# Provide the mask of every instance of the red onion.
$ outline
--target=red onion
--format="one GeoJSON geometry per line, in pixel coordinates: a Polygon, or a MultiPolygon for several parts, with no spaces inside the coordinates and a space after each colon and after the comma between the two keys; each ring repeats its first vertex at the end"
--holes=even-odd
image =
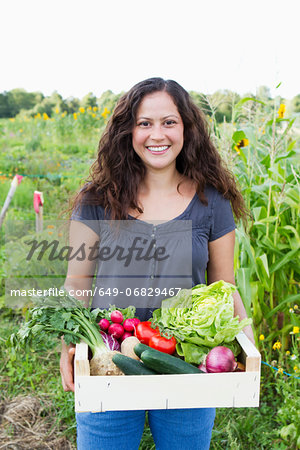
{"type": "Polygon", "coordinates": [[[218,346],[211,349],[206,358],[206,368],[207,372],[212,373],[227,372],[231,372],[235,370],[237,365],[233,352],[228,348],[224,346],[218,346]]]}

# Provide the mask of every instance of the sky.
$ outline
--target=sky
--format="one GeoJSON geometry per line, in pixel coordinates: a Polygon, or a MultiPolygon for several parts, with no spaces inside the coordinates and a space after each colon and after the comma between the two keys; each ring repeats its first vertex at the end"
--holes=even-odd
{"type": "Polygon", "coordinates": [[[229,89],[240,94],[255,93],[258,86],[265,85],[269,87],[272,96],[279,95],[288,99],[300,93],[299,31],[300,0],[153,0],[50,0],[2,0],[0,8],[1,20],[0,36],[1,48],[0,92],[21,88],[31,91],[40,91],[46,96],[57,90],[64,98],[72,96],[81,98],[89,92],[99,97],[101,93],[109,89],[116,93],[127,90],[137,82],[153,76],[177,80],[185,89],[210,94],[221,89],[229,89]],[[275,88],[281,82],[280,88],[275,88]]]}

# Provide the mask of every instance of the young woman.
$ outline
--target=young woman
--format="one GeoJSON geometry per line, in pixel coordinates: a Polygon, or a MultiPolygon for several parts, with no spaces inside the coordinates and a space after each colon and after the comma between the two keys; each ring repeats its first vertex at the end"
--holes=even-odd
{"type": "MultiPolygon", "coordinates": [[[[171,288],[176,281],[181,287],[190,287],[186,284],[211,283],[221,279],[234,284],[233,258],[234,254],[235,226],[233,215],[238,219],[245,216],[244,203],[233,176],[222,164],[220,157],[209,137],[204,116],[185,90],[175,81],[152,78],[139,83],[120,99],[100,141],[97,159],[91,169],[91,178],[75,198],[70,229],[70,245],[76,247],[84,240],[85,246],[92,248],[100,240],[100,244],[108,237],[102,224],[111,221],[133,225],[135,239],[142,239],[142,243],[162,246],[170,260],[142,258],[130,269],[142,267],[142,285],[149,289],[154,286],[171,288]],[[177,273],[174,277],[160,275],[168,271],[177,273]],[[181,263],[176,266],[177,256],[176,251],[181,263]]],[[[148,420],[157,449],[208,449],[215,415],[213,407],[200,409],[154,410],[148,411],[148,420]]],[[[95,414],[85,413],[77,414],[78,449],[138,449],[144,426],[145,411],[116,411],[95,414]]],[[[96,258],[87,258],[83,261],[70,261],[65,285],[67,289],[89,289],[96,269],[96,258]]],[[[119,289],[126,278],[130,280],[130,273],[124,269],[122,276],[109,276],[125,268],[122,252],[116,272],[111,259],[98,262],[97,277],[105,287],[113,285],[119,289]]],[[[63,344],[61,362],[62,383],[65,390],[74,390],[72,363],[75,349],[63,344]]],[[[147,319],[157,304],[152,304],[153,299],[141,296],[134,301],[143,319],[147,319]]],[[[247,316],[239,294],[234,292],[234,309],[240,320],[247,316]]],[[[118,248],[124,248],[135,240],[125,231],[126,237],[118,248]]],[[[250,339],[254,341],[251,326],[244,329],[250,339]]],[[[92,306],[99,306],[101,299],[95,295],[92,306]]],[[[79,297],[87,303],[88,299],[83,296],[79,297]]]]}

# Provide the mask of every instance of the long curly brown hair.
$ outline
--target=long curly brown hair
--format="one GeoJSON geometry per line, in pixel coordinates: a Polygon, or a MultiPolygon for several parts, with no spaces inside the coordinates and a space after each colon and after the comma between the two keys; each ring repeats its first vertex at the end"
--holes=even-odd
{"type": "Polygon", "coordinates": [[[146,173],[145,165],[134,150],[132,144],[132,131],[136,123],[136,116],[139,105],[145,96],[154,92],[163,91],[167,92],[172,98],[182,119],[184,127],[184,145],[176,160],[176,167],[179,173],[190,178],[196,182],[198,197],[203,204],[208,205],[204,193],[205,186],[210,185],[216,188],[226,199],[230,200],[236,219],[245,218],[247,212],[243,198],[236,184],[234,176],[224,165],[218,152],[211,141],[205,116],[202,112],[193,102],[188,92],[173,80],[164,80],[160,78],[151,78],[138,83],[120,98],[99,142],[97,159],[91,167],[89,179],[74,199],[72,209],[84,204],[100,205],[105,208],[105,213],[109,212],[111,220],[119,220],[128,219],[128,212],[130,208],[142,213],[143,211],[138,203],[138,188],[146,173]]]}

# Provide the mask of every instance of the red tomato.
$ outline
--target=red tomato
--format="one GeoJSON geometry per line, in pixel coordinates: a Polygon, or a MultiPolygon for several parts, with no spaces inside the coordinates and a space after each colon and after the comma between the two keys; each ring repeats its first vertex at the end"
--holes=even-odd
{"type": "Polygon", "coordinates": [[[159,335],[155,335],[150,338],[149,342],[149,346],[155,349],[164,353],[171,354],[175,353],[176,345],[176,339],[173,337],[169,339],[159,335]]]}
{"type": "Polygon", "coordinates": [[[141,343],[148,345],[149,345],[149,340],[152,336],[157,335],[159,335],[159,330],[158,328],[154,329],[151,327],[151,322],[149,321],[144,321],[146,322],[141,322],[136,326],[135,331],[135,335],[141,343]]]}

